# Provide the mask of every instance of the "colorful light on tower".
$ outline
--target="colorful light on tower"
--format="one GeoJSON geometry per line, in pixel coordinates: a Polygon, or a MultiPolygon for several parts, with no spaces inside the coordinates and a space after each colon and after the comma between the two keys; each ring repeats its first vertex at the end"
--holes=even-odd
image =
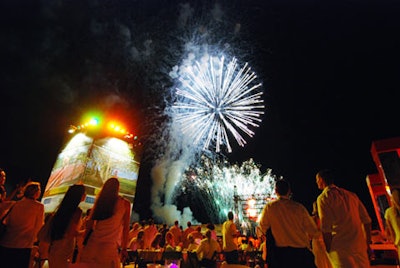
{"type": "Polygon", "coordinates": [[[85,201],[82,205],[87,208],[92,206],[96,195],[106,180],[111,177],[117,177],[120,182],[120,194],[133,202],[136,190],[136,184],[138,176],[140,163],[140,142],[138,137],[129,132],[125,126],[116,120],[107,121],[104,117],[89,117],[81,124],[76,126],[71,125],[68,131],[72,136],[59,154],[55,163],[49,179],[42,199],[45,206],[46,213],[54,210],[62,199],[69,186],[73,184],[85,184],[87,196],[85,201]]]}

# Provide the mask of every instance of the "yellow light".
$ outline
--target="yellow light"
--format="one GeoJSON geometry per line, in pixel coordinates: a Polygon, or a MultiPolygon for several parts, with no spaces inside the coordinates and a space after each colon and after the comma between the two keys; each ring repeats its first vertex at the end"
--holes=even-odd
{"type": "Polygon", "coordinates": [[[390,187],[391,186],[387,185],[385,187],[386,192],[390,195],[391,195],[391,192],[390,187]]]}
{"type": "Polygon", "coordinates": [[[252,208],[255,206],[256,202],[256,200],[254,199],[249,199],[248,202],[248,206],[252,208]]]}

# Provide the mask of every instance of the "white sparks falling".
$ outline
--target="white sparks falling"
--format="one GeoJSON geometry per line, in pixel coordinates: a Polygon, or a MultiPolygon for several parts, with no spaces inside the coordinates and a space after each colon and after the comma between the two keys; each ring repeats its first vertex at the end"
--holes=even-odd
{"type": "MultiPolygon", "coordinates": [[[[221,222],[226,219],[227,211],[234,211],[235,205],[234,195],[237,195],[241,201],[254,198],[259,202],[258,208],[262,208],[268,200],[276,198],[275,189],[276,176],[272,174],[272,170],[268,169],[263,175],[259,167],[252,158],[244,162],[240,166],[236,164],[232,165],[227,162],[212,163],[210,160],[203,156],[201,159],[201,164],[193,168],[186,174],[185,187],[193,186],[196,193],[201,193],[203,203],[207,205],[203,208],[207,210],[207,215],[213,215],[214,222],[221,222]]],[[[239,204],[236,212],[239,219],[243,220],[245,212],[239,204]]]]}
{"type": "MultiPolygon", "coordinates": [[[[179,70],[178,78],[180,85],[176,90],[177,97],[178,99],[172,107],[174,112],[173,118],[178,125],[184,135],[192,140],[195,145],[201,145],[203,149],[207,149],[211,146],[215,146],[215,151],[220,152],[222,146],[226,146],[228,152],[232,152],[229,136],[233,136],[239,145],[243,147],[247,143],[242,134],[244,133],[250,137],[255,136],[252,128],[259,127],[264,108],[261,87],[261,83],[255,84],[256,76],[247,63],[241,68],[239,68],[236,57],[226,64],[224,56],[220,57],[204,56],[201,61],[194,61],[194,64],[187,64],[179,70]]],[[[194,57],[192,54],[189,59],[194,57]]]]}

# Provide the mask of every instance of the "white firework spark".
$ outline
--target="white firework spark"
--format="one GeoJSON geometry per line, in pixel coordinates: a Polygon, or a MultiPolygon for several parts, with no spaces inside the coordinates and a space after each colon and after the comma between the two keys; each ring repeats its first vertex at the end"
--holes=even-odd
{"type": "Polygon", "coordinates": [[[178,99],[172,107],[174,112],[174,119],[185,136],[189,137],[197,145],[202,145],[203,149],[208,149],[211,145],[215,147],[216,152],[220,152],[221,146],[226,146],[228,152],[233,152],[230,144],[228,134],[234,137],[238,144],[243,147],[247,143],[242,134],[244,133],[251,137],[255,136],[252,128],[259,127],[264,108],[261,89],[262,83],[255,84],[257,76],[246,63],[242,68],[239,68],[236,57],[226,64],[224,57],[211,57],[206,56],[200,62],[195,60],[194,64],[187,64],[180,70],[178,79],[181,85],[176,89],[177,99],[178,99]]]}

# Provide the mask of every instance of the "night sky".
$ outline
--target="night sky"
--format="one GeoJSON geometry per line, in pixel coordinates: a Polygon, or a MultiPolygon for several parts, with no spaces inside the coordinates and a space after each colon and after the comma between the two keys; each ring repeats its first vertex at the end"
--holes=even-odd
{"type": "Polygon", "coordinates": [[[332,168],[338,176],[337,184],[357,193],[372,214],[372,204],[365,181],[366,175],[378,172],[370,154],[371,141],[400,136],[399,108],[400,66],[400,4],[395,1],[321,1],[192,1],[193,13],[182,30],[179,26],[179,11],[184,1],[131,0],[35,1],[17,1],[5,0],[0,3],[1,30],[0,35],[1,71],[0,76],[0,121],[2,125],[0,148],[0,164],[7,172],[9,190],[18,182],[31,178],[46,183],[57,155],[67,138],[68,125],[77,123],[85,112],[91,109],[103,110],[107,113],[120,113],[122,118],[130,118],[130,125],[143,137],[145,154],[139,180],[142,197],[137,209],[144,218],[149,216],[148,210],[151,160],[159,153],[149,142],[155,133],[161,137],[163,131],[157,128],[165,119],[162,115],[164,101],[169,98],[171,85],[167,73],[182,57],[183,40],[192,34],[198,25],[206,25],[210,32],[209,43],[229,43],[233,54],[243,61],[248,61],[263,83],[266,109],[262,124],[244,148],[236,146],[233,153],[226,155],[232,163],[253,158],[265,170],[270,167],[275,175],[282,176],[291,182],[295,199],[310,209],[319,192],[315,184],[315,173],[322,168],[332,168]],[[222,14],[221,20],[213,21],[211,14],[215,3],[220,4],[222,14]],[[235,36],[231,32],[240,22],[240,33],[235,36]]]}

